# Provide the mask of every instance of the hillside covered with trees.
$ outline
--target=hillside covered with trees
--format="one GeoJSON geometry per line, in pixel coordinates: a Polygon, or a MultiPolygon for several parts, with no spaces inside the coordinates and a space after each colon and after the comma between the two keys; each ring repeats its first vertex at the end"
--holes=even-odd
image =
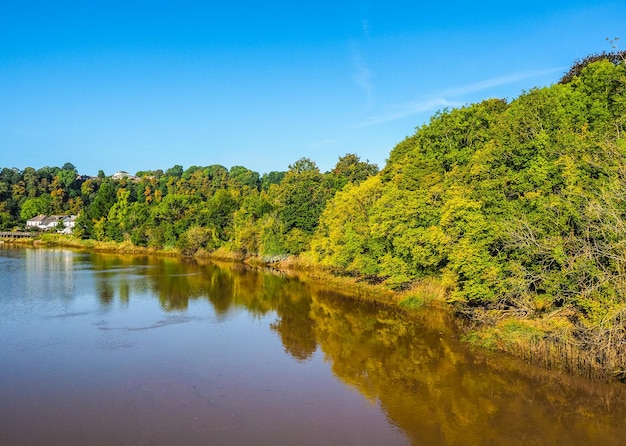
{"type": "Polygon", "coordinates": [[[283,258],[306,251],[327,201],[348,184],[357,184],[378,172],[378,166],[360,160],[354,153],[341,157],[332,171],[323,174],[314,162],[306,158],[295,161],[286,172],[272,172],[262,175],[239,165],[228,169],[220,165],[183,167],[178,164],[164,171],[145,171],[115,179],[100,172],[97,177],[80,176],[71,162],[61,168],[53,167],[16,169],[4,168],[0,171],[0,230],[23,228],[27,220],[39,214],[71,214],[79,216],[74,235],[100,241],[131,242],[138,247],[149,247],[161,250],[176,249],[189,256],[200,250],[207,252],[222,248],[248,255],[258,255],[267,260],[283,258]]]}
{"type": "Polygon", "coordinates": [[[626,67],[623,52],[579,61],[556,85],[528,90],[512,101],[492,99],[439,113],[393,149],[383,170],[348,153],[331,171],[323,173],[306,157],[293,163],[287,171],[261,175],[242,166],[173,167],[165,171],[137,172],[137,179],[113,180],[102,173],[96,178],[80,177],[71,163],[59,168],[0,170],[0,230],[23,227],[27,219],[39,214],[79,214],[76,236],[103,241],[131,242],[137,246],[179,250],[184,256],[223,249],[270,261],[297,254],[337,273],[353,275],[400,290],[408,290],[424,278],[436,278],[447,291],[448,301],[472,328],[470,339],[482,345],[514,351],[536,361],[592,374],[626,377],[626,67]]]}

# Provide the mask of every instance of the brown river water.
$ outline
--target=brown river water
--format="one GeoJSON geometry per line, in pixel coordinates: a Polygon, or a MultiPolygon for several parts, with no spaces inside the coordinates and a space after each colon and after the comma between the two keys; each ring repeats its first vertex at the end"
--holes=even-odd
{"type": "Polygon", "coordinates": [[[411,315],[396,308],[346,298],[314,284],[267,271],[173,259],[86,253],[52,249],[11,249],[0,246],[0,445],[597,445],[626,445],[626,385],[595,382],[537,368],[505,356],[473,350],[459,340],[446,315],[434,309],[411,315]]]}

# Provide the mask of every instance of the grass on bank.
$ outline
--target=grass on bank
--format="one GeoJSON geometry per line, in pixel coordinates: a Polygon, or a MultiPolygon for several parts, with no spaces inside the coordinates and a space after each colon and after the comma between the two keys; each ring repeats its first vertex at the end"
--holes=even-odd
{"type": "Polygon", "coordinates": [[[109,241],[98,241],[90,239],[82,239],[67,235],[48,233],[44,233],[28,243],[37,246],[57,246],[101,252],[119,253],[126,254],[146,254],[172,256],[181,256],[180,249],[173,247],[167,247],[160,249],[136,246],[130,241],[119,242],[109,241]]]}
{"type": "Polygon", "coordinates": [[[414,284],[409,290],[401,294],[399,300],[399,305],[404,308],[412,310],[418,310],[427,305],[435,304],[439,305],[445,303],[447,298],[448,293],[445,287],[436,278],[426,278],[418,283],[414,284]]]}

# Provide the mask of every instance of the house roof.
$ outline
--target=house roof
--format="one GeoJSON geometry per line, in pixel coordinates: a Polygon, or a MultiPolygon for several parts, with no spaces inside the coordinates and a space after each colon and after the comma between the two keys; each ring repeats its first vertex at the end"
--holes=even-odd
{"type": "Polygon", "coordinates": [[[41,214],[28,220],[26,221],[35,223],[36,222],[40,222],[44,221],[47,217],[45,215],[41,214]]]}
{"type": "Polygon", "coordinates": [[[53,216],[46,217],[41,223],[47,226],[48,226],[52,224],[57,223],[60,221],[62,221],[64,216],[53,215],[53,216]]]}
{"type": "Polygon", "coordinates": [[[27,220],[27,226],[34,227],[41,229],[50,229],[55,227],[62,223],[66,228],[70,228],[74,227],[77,219],[77,215],[58,215],[46,216],[42,214],[35,217],[31,219],[27,220]]]}

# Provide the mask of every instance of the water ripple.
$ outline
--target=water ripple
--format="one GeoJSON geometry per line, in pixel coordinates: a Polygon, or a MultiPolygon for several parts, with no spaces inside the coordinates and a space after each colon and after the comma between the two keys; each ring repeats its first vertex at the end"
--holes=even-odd
{"type": "Polygon", "coordinates": [[[177,317],[158,321],[150,325],[144,326],[133,327],[129,326],[115,327],[104,326],[104,323],[100,323],[96,324],[100,330],[108,331],[111,330],[136,331],[150,330],[167,326],[172,325],[186,323],[194,318],[188,317],[177,317]]]}

